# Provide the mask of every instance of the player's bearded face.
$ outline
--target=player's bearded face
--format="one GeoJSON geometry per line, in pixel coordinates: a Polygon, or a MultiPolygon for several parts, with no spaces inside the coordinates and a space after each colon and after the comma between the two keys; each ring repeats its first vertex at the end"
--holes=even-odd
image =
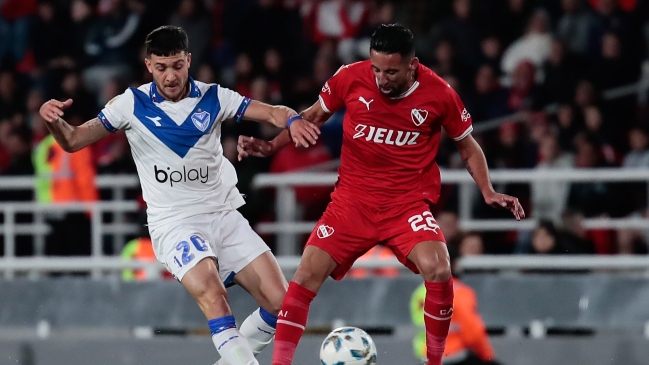
{"type": "Polygon", "coordinates": [[[145,59],[145,63],[154,80],[157,90],[166,100],[177,101],[183,98],[188,92],[188,72],[191,61],[191,54],[181,53],[169,56],[161,56],[153,55],[145,59]]]}
{"type": "Polygon", "coordinates": [[[371,58],[372,66],[377,82],[379,89],[383,95],[390,97],[395,97],[405,92],[414,83],[414,73],[418,65],[418,59],[414,57],[403,58],[399,53],[387,54],[371,50],[371,58]]]}

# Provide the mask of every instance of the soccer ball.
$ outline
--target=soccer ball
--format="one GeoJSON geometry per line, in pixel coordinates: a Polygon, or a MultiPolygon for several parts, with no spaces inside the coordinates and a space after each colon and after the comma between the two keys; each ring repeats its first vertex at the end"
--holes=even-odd
{"type": "Polygon", "coordinates": [[[354,327],[341,327],[334,330],[326,337],[321,346],[320,351],[320,358],[322,365],[376,365],[377,350],[372,339],[364,330],[354,327]]]}

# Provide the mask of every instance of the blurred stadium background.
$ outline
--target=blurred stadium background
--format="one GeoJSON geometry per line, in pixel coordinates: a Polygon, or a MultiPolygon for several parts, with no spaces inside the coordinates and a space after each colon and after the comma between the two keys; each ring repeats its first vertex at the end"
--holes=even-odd
{"type": "MultiPolygon", "coordinates": [[[[416,33],[417,56],[458,90],[474,120],[475,135],[486,154],[496,189],[519,197],[530,217],[521,223],[483,205],[450,140],[444,138],[437,161],[443,169],[443,194],[434,213],[447,238],[451,250],[461,255],[458,272],[475,291],[499,361],[507,365],[641,365],[649,360],[649,220],[648,216],[649,182],[649,0],[21,0],[0,0],[0,235],[0,364],[38,365],[71,364],[212,364],[217,358],[198,308],[181,286],[165,277],[146,251],[143,207],[134,166],[124,135],[119,132],[89,148],[84,155],[66,155],[52,147],[38,109],[45,99],[75,99],[65,119],[77,124],[94,117],[104,104],[130,86],[152,81],[142,63],[144,35],[161,24],[182,25],[189,34],[193,76],[204,82],[217,82],[252,98],[302,109],[316,100],[319,89],[341,64],[367,58],[370,34],[378,23],[401,22],[416,33]]],[[[288,277],[293,273],[304,240],[326,205],[335,179],[343,111],[334,115],[324,127],[320,145],[304,151],[287,147],[272,159],[236,161],[236,138],[240,133],[270,139],[278,130],[252,123],[223,123],[224,154],[238,169],[240,190],[248,196],[242,212],[277,254],[288,277]]],[[[418,364],[410,344],[415,331],[408,312],[408,299],[420,280],[412,274],[393,270],[394,259],[376,255],[360,260],[357,271],[340,283],[327,282],[312,308],[308,332],[299,349],[296,364],[316,364],[318,345],[332,326],[346,324],[365,328],[376,338],[380,364],[418,364]]],[[[239,320],[256,306],[240,288],[232,288],[231,301],[239,320]]],[[[261,354],[261,363],[269,363],[270,351],[261,354]]]]}

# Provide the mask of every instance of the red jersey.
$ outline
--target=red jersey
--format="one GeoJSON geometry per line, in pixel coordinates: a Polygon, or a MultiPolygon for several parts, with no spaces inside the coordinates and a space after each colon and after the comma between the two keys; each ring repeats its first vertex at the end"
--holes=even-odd
{"type": "Polygon", "coordinates": [[[346,108],[343,124],[343,138],[339,176],[336,193],[352,197],[359,197],[370,204],[383,205],[399,204],[423,199],[436,203],[440,193],[440,172],[435,160],[439,146],[442,126],[451,139],[461,140],[472,131],[471,117],[457,94],[445,81],[424,65],[419,65],[416,80],[410,89],[398,97],[391,98],[383,95],[379,89],[369,60],[344,66],[325,83],[320,93],[320,103],[325,111],[332,113],[342,108],[346,108]]]}

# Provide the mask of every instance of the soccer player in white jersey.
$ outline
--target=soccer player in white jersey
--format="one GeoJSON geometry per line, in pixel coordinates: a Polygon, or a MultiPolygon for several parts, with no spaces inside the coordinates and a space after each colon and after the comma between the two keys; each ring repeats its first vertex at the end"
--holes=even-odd
{"type": "Polygon", "coordinates": [[[306,147],[315,143],[319,133],[318,128],[298,115],[294,110],[283,106],[273,106],[249,99],[216,84],[204,84],[187,76],[191,61],[186,33],[180,27],[164,26],[150,32],[145,41],[147,56],[144,61],[155,82],[131,88],[109,102],[97,117],[75,128],[63,120],[64,110],[72,104],[72,100],[46,102],[39,111],[48,128],[62,148],[68,152],[78,151],[120,129],[125,130],[137,169],[147,207],[148,224],[156,256],[192,295],[207,318],[214,344],[221,356],[218,365],[245,365],[258,364],[254,356],[273,339],[278,312],[287,288],[287,283],[272,253],[237,210],[244,202],[236,187],[237,179],[234,167],[224,158],[220,138],[222,121],[231,118],[266,122],[289,130],[294,143],[306,147]],[[228,303],[225,285],[236,282],[250,293],[261,306],[243,322],[238,331],[228,303]]]}

